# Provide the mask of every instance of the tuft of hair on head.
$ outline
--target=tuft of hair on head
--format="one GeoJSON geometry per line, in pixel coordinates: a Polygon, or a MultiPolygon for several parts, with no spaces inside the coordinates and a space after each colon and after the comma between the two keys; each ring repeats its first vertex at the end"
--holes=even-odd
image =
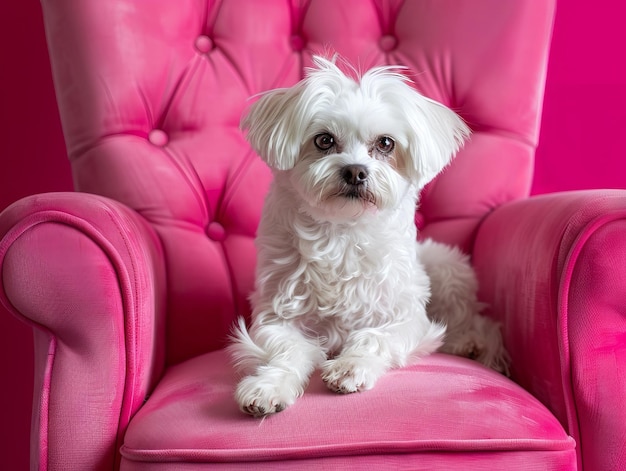
{"type": "Polygon", "coordinates": [[[408,149],[410,157],[406,170],[410,178],[417,183],[418,188],[422,188],[447,166],[471,134],[470,129],[459,115],[446,106],[423,95],[414,88],[412,80],[406,75],[407,67],[393,65],[373,68],[366,72],[360,80],[360,88],[370,96],[376,97],[397,110],[401,114],[408,140],[408,149]]]}
{"type": "Polygon", "coordinates": [[[242,120],[241,127],[254,150],[273,170],[288,170],[294,166],[300,151],[301,145],[313,112],[324,104],[330,105],[330,100],[344,88],[357,88],[357,82],[346,75],[336,63],[340,60],[338,55],[330,59],[320,56],[313,56],[314,67],[305,69],[305,78],[290,88],[275,89],[262,94],[258,101],[252,104],[242,120]]]}

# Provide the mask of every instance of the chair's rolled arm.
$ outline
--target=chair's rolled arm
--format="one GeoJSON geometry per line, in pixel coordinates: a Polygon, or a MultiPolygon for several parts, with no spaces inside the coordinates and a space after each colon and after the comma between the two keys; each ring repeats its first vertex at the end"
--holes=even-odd
{"type": "Polygon", "coordinates": [[[72,463],[72,469],[112,469],[119,458],[118,453],[121,438],[131,417],[141,405],[163,368],[164,352],[165,268],[160,242],[152,228],[139,214],[112,200],[84,193],[51,193],[29,197],[17,202],[0,214],[0,299],[10,311],[33,326],[35,341],[35,383],[31,445],[32,469],[59,469],[56,465],[72,463]]]}
{"type": "Polygon", "coordinates": [[[535,197],[502,206],[487,217],[478,232],[473,253],[473,261],[479,276],[481,299],[489,304],[492,316],[502,323],[504,339],[512,358],[512,377],[546,404],[557,416],[576,440],[579,450],[584,449],[584,469],[616,469],[614,465],[625,462],[626,412],[622,405],[626,397],[626,376],[623,372],[626,361],[626,190],[598,190],[560,193],[535,197]]]}

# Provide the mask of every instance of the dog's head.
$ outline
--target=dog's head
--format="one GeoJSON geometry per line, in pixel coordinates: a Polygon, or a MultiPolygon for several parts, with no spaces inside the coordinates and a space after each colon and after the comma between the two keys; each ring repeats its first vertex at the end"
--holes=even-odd
{"type": "Polygon", "coordinates": [[[242,122],[242,128],[247,131],[247,138],[257,153],[275,171],[288,173],[288,180],[308,206],[307,210],[317,218],[327,220],[357,217],[370,209],[384,209],[397,206],[410,188],[419,190],[430,181],[447,165],[469,134],[469,129],[453,111],[421,95],[408,84],[408,79],[400,73],[398,67],[381,67],[372,69],[356,80],[343,73],[334,61],[315,56],[316,68],[309,70],[306,78],[291,88],[274,90],[265,94],[252,106],[242,122]]]}

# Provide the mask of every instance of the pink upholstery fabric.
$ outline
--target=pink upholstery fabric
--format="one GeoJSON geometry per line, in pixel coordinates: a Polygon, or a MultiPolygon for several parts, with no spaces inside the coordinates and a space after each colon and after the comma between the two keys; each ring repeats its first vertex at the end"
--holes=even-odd
{"type": "Polygon", "coordinates": [[[111,469],[130,417],[141,405],[161,373],[163,366],[165,275],[161,246],[152,228],[134,212],[117,202],[87,194],[45,194],[18,202],[5,211],[0,219],[3,284],[0,299],[35,328],[35,391],[33,415],[31,461],[33,469],[111,469]]]}
{"type": "Polygon", "coordinates": [[[550,407],[577,442],[585,469],[603,470],[622,469],[626,460],[626,410],[621,406],[626,390],[626,378],[622,367],[626,362],[626,300],[624,263],[626,259],[626,192],[605,190],[562,193],[531,198],[501,207],[486,219],[480,230],[474,252],[474,264],[480,275],[483,299],[491,299],[491,312],[502,322],[506,345],[513,358],[513,377],[550,407]],[[518,295],[508,295],[512,290],[518,295]]]}
{"type": "Polygon", "coordinates": [[[554,2],[527,0],[301,0],[152,1],[43,0],[43,9],[56,89],[76,189],[84,193],[41,195],[21,200],[0,216],[1,301],[35,328],[37,375],[32,439],[33,469],[176,469],[195,469],[224,466],[269,467],[331,466],[406,469],[574,469],[613,469],[624,457],[624,378],[614,372],[623,361],[623,279],[623,194],[603,192],[528,198],[537,136],[554,2]],[[239,116],[256,93],[297,82],[314,52],[333,49],[364,70],[380,63],[409,65],[417,88],[460,112],[475,133],[451,167],[426,189],[416,219],[422,235],[458,245],[472,255],[480,276],[482,298],[502,323],[513,361],[514,383],[467,361],[442,355],[389,375],[375,391],[343,397],[327,393],[317,381],[294,408],[261,422],[237,414],[229,396],[235,382],[222,350],[234,318],[249,313],[247,297],[253,282],[255,254],[253,240],[270,173],[250,149],[238,128],[239,116]]]}
{"type": "Polygon", "coordinates": [[[261,421],[252,420],[241,414],[232,398],[232,387],[236,380],[224,351],[220,350],[193,359],[169,369],[147,403],[133,420],[128,430],[122,451],[124,469],[157,469],[180,462],[217,463],[225,470],[253,461],[255,467],[264,461],[270,467],[296,459],[330,459],[325,463],[351,463],[346,457],[368,455],[387,465],[409,461],[412,469],[436,469],[444,462],[465,470],[469,461],[440,456],[471,450],[476,453],[509,451],[488,462],[490,469],[569,469],[575,467],[574,443],[547,409],[526,391],[503,376],[481,367],[477,363],[442,354],[433,355],[418,365],[390,372],[373,390],[357,395],[339,396],[329,391],[318,376],[314,376],[304,396],[289,410],[261,421]]]}

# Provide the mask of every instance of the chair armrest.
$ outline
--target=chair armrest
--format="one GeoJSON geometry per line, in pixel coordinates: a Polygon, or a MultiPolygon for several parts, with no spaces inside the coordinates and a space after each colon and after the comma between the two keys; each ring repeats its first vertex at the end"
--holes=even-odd
{"type": "Polygon", "coordinates": [[[616,469],[617,464],[626,462],[626,451],[622,445],[626,435],[626,410],[622,405],[626,397],[626,301],[626,190],[599,190],[560,193],[535,197],[505,205],[491,213],[482,224],[476,238],[473,259],[479,278],[481,299],[490,305],[491,315],[502,323],[505,345],[512,356],[512,377],[548,406],[576,440],[586,469],[616,469]]]}
{"type": "Polygon", "coordinates": [[[74,469],[113,469],[119,458],[118,451],[127,425],[162,372],[164,359],[165,268],[160,242],[152,228],[141,216],[119,203],[102,197],[81,193],[51,193],[29,197],[17,202],[0,214],[0,299],[11,312],[34,327],[35,359],[35,384],[31,438],[31,469],[58,469],[61,463],[74,469]]]}

